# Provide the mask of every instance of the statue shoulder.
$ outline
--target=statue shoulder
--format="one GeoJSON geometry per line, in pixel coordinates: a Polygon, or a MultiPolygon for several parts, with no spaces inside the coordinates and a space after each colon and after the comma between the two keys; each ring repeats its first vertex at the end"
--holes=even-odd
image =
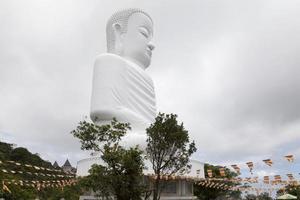
{"type": "Polygon", "coordinates": [[[105,53],[97,56],[95,62],[95,68],[107,68],[111,70],[120,70],[126,66],[124,65],[128,65],[127,64],[125,59],[115,54],[107,53],[105,53]]]}

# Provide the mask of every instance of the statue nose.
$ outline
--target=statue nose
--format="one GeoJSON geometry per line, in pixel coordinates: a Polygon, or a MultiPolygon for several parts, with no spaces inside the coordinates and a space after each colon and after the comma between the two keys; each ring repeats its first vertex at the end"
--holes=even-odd
{"type": "Polygon", "coordinates": [[[155,48],[155,47],[152,43],[150,43],[149,42],[148,47],[152,52],[155,48]]]}

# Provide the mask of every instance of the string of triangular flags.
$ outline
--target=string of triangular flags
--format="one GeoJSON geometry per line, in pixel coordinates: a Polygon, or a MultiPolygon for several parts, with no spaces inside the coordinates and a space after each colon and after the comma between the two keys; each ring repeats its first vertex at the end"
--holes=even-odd
{"type": "Polygon", "coordinates": [[[263,187],[252,187],[248,186],[232,185],[228,185],[228,183],[224,182],[215,182],[204,180],[206,181],[197,182],[196,184],[203,187],[214,189],[226,190],[239,191],[255,191],[259,190],[263,191],[274,191],[278,190],[278,188],[274,188],[268,187],[269,188],[263,187]]]}
{"type": "Polygon", "coordinates": [[[4,168],[0,168],[0,171],[4,172],[2,173],[17,174],[25,174],[35,176],[51,177],[64,178],[74,178],[74,175],[69,175],[53,174],[49,174],[38,172],[34,172],[18,170],[19,171],[13,170],[9,170],[4,168]]]}
{"type": "MultiPolygon", "coordinates": [[[[293,155],[288,155],[284,156],[284,157],[287,161],[291,163],[292,161],[293,163],[295,159],[293,155]]],[[[267,159],[263,160],[264,163],[269,166],[270,166],[271,168],[274,163],[271,159],[267,159]]],[[[251,173],[252,174],[254,173],[252,173],[254,166],[253,162],[247,162],[246,164],[248,167],[251,173]]],[[[232,167],[234,168],[233,165],[232,167]]]]}
{"type": "Polygon", "coordinates": [[[76,179],[54,180],[49,180],[45,181],[37,180],[19,180],[13,179],[9,180],[7,179],[2,181],[2,187],[3,191],[7,191],[7,192],[11,193],[11,191],[8,186],[9,185],[17,185],[25,187],[33,187],[37,189],[38,190],[40,190],[44,188],[50,187],[54,188],[55,187],[59,187],[64,188],[62,187],[74,185],[78,182],[77,181],[76,179]]]}
{"type": "MultiPolygon", "coordinates": [[[[203,180],[195,183],[198,185],[204,187],[213,189],[228,190],[235,191],[239,191],[243,192],[244,191],[254,191],[258,193],[267,192],[271,193],[274,191],[278,191],[279,189],[283,190],[287,190],[283,187],[284,188],[276,187],[269,187],[271,186],[265,187],[255,187],[247,185],[228,185],[228,182],[215,182],[207,180],[203,180]]],[[[290,190],[292,190],[291,188],[290,190]]]]}
{"type": "Polygon", "coordinates": [[[57,177],[64,178],[66,177],[71,178],[75,177],[75,174],[69,173],[65,173],[64,171],[55,169],[51,169],[43,167],[32,165],[26,164],[22,164],[18,162],[12,161],[1,161],[0,159],[0,170],[5,173],[18,174],[23,174],[39,176],[50,177],[57,177]],[[24,170],[18,170],[16,169],[20,168],[23,167],[27,169],[29,169],[32,171],[24,170]],[[8,169],[9,164],[10,165],[16,166],[12,169],[8,169]],[[48,172],[53,172],[56,174],[51,173],[51,174],[48,172]]]}
{"type": "MultiPolygon", "coordinates": [[[[246,182],[251,183],[259,183],[260,181],[265,184],[270,184],[274,185],[281,184],[299,184],[300,182],[294,178],[293,174],[290,173],[286,175],[288,179],[284,181],[280,175],[274,175],[273,180],[270,179],[270,176],[264,176],[263,179],[259,179],[259,177],[251,177],[239,178],[241,177],[235,178],[207,178],[204,180],[217,181],[224,181],[236,183],[246,182]]],[[[211,170],[206,170],[209,171],[211,170]]]]}
{"type": "MultiPolygon", "coordinates": [[[[248,184],[258,183],[269,184],[269,186],[284,185],[300,185],[300,181],[297,180],[293,178],[294,179],[289,178],[289,180],[282,180],[280,176],[281,175],[275,175],[273,180],[270,179],[270,176],[264,176],[262,180],[257,177],[247,177],[243,178],[239,177],[231,178],[202,178],[191,176],[186,176],[175,175],[171,176],[161,176],[160,178],[163,180],[183,180],[195,182],[223,182],[237,184],[250,183],[248,184]]],[[[157,179],[157,176],[153,174],[149,174],[147,175],[151,181],[157,179]]],[[[291,174],[287,174],[290,178],[294,176],[291,174]]]]}
{"type": "Polygon", "coordinates": [[[4,163],[11,164],[18,166],[23,166],[29,168],[30,168],[41,171],[42,169],[42,171],[57,172],[66,173],[62,170],[56,169],[52,169],[44,167],[38,166],[27,164],[22,164],[18,162],[9,160],[3,161],[4,160],[0,160],[0,164],[6,164],[4,163]]]}
{"type": "MultiPolygon", "coordinates": [[[[237,164],[234,164],[230,165],[239,176],[241,174],[241,170],[239,166],[237,164]]],[[[246,162],[247,167],[248,167],[251,174],[253,174],[254,164],[253,162],[246,162]]],[[[287,155],[283,157],[289,162],[294,162],[295,159],[293,155],[287,155]]],[[[266,159],[262,161],[267,165],[271,167],[274,163],[271,159],[266,159]]],[[[219,171],[220,176],[224,177],[226,176],[225,171],[225,170],[222,166],[221,168],[220,166],[219,171]]],[[[211,178],[213,177],[213,174],[211,169],[208,169],[207,172],[208,177],[211,178]]]]}
{"type": "Polygon", "coordinates": [[[34,187],[38,189],[36,190],[41,190],[42,188],[51,187],[59,187],[63,188],[68,185],[72,185],[76,184],[75,174],[71,173],[67,173],[61,170],[48,168],[29,164],[24,164],[17,162],[9,160],[0,160],[0,172],[7,174],[12,174],[29,175],[35,178],[37,180],[7,179],[2,180],[2,190],[11,193],[11,191],[8,186],[13,184],[26,187],[34,187]],[[54,180],[53,178],[60,178],[54,180]]]}
{"type": "Polygon", "coordinates": [[[236,190],[237,188],[238,187],[227,185],[229,184],[216,182],[207,181],[203,181],[201,182],[196,183],[197,185],[208,188],[213,188],[223,190],[236,190]]]}

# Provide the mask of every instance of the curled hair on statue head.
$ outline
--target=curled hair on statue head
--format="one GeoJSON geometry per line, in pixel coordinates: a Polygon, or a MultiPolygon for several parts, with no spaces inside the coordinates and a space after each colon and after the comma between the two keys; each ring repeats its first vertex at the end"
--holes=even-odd
{"type": "Polygon", "coordinates": [[[126,33],[127,31],[128,19],[129,21],[130,16],[136,13],[141,13],[147,16],[152,21],[151,17],[145,12],[140,9],[134,8],[129,8],[131,9],[127,9],[119,11],[113,14],[109,19],[106,25],[106,30],[107,48],[107,52],[110,53],[116,53],[116,40],[114,32],[114,28],[116,28],[122,33],[126,33]]]}

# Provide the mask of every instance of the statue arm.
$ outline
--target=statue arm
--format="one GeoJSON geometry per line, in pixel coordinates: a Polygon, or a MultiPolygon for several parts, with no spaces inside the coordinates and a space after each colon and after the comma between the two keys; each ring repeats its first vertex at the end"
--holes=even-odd
{"type": "Polygon", "coordinates": [[[93,121],[110,121],[114,117],[119,118],[120,112],[117,111],[122,107],[122,103],[126,89],[122,87],[124,87],[124,81],[123,79],[125,71],[125,63],[122,58],[116,55],[112,54],[104,54],[97,57],[94,66],[93,81],[93,85],[91,101],[91,111],[90,116],[93,121]]]}

